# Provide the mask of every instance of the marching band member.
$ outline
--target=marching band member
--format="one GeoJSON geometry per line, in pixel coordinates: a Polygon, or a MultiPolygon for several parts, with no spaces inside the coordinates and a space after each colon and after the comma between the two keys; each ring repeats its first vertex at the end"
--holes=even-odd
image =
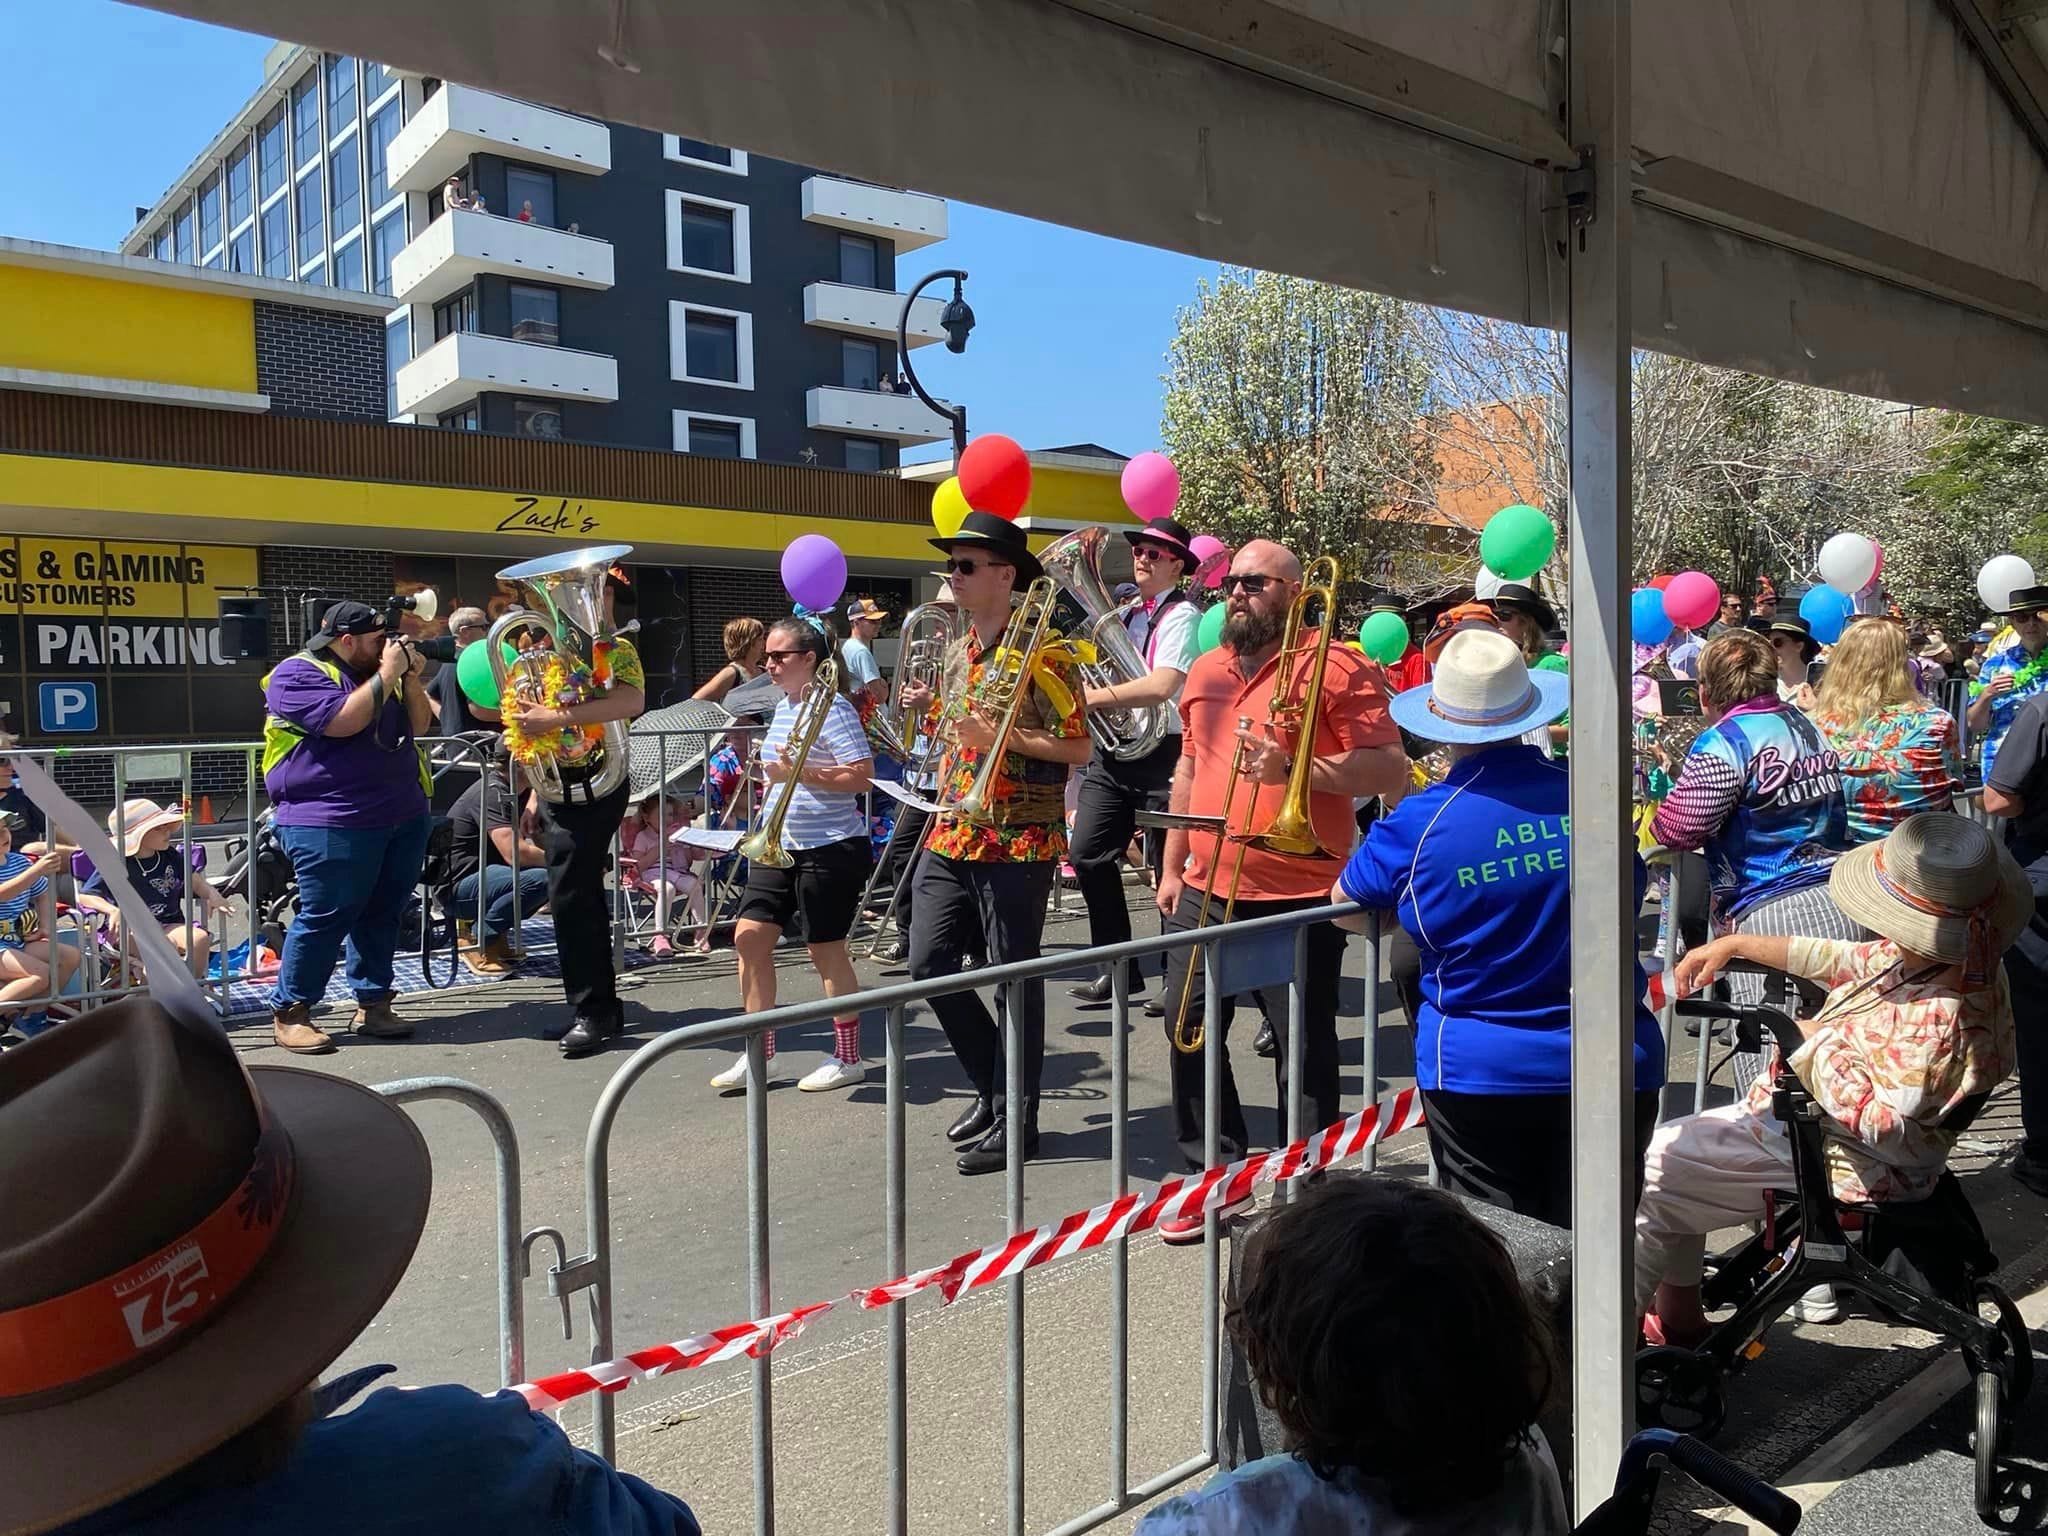
{"type": "MultiPolygon", "coordinates": [[[[1164,810],[1181,751],[1179,711],[1171,710],[1166,738],[1151,753],[1129,762],[1098,750],[1082,774],[1070,856],[1088,912],[1091,946],[1128,942],[1132,931],[1122,883],[1123,858],[1134,834],[1138,810],[1164,810]]],[[[1179,584],[1200,565],[1182,524],[1168,517],[1123,533],[1131,547],[1136,586],[1141,602],[1123,620],[1132,641],[1151,669],[1144,677],[1085,692],[1086,707],[1092,712],[1150,705],[1175,705],[1198,648],[1199,610],[1179,584]]],[[[1110,1000],[1111,982],[1107,974],[1069,990],[1074,997],[1093,1004],[1110,1000]]],[[[1148,833],[1147,850],[1156,878],[1163,839],[1148,833]]],[[[1142,992],[1143,979],[1137,962],[1129,963],[1129,993],[1142,992]]]]}
{"type": "Polygon", "coordinates": [[[1967,726],[1973,740],[1982,737],[1981,770],[1988,782],[1998,749],[2025,701],[2048,686],[2048,586],[2033,586],[2014,590],[1999,614],[2008,627],[1999,634],[1968,691],[1967,726]]]}
{"type": "MultiPolygon", "coordinates": [[[[868,824],[858,796],[869,787],[875,765],[855,704],[844,694],[833,694],[814,745],[799,761],[790,748],[805,692],[831,653],[831,641],[821,622],[802,615],[778,620],[767,632],[765,668],[783,694],[761,746],[761,771],[769,783],[757,825],[766,823],[784,797],[789,798],[779,839],[794,861],[786,868],[751,859],[734,931],[743,1011],[753,1014],[776,1006],[775,950],[792,915],[801,910],[808,952],[829,997],[852,995],[860,989],[846,942],[872,862],[868,824]]],[[[801,1091],[822,1091],[854,1085],[864,1079],[857,1014],[834,1018],[835,1053],[799,1081],[801,1091]]],[[[713,1087],[731,1090],[745,1085],[748,1059],[743,1051],[732,1065],[711,1079],[713,1087]]],[[[773,1063],[776,1037],[771,1030],[764,1038],[765,1055],[773,1063]]]]}
{"type": "MultiPolygon", "coordinates": [[[[916,872],[915,906],[910,935],[910,966],[913,979],[947,978],[961,971],[964,953],[985,943],[987,960],[995,965],[1038,957],[1048,891],[1065,848],[1064,791],[1070,769],[1087,761],[1090,751],[1078,672],[1069,660],[1048,658],[1028,683],[992,787],[985,821],[970,821],[948,810],[934,816],[916,872]]],[[[1012,593],[1043,574],[1022,530],[994,515],[972,511],[954,536],[931,541],[947,555],[946,568],[963,618],[962,632],[947,649],[941,690],[952,740],[940,770],[937,803],[948,805],[972,783],[995,739],[995,717],[968,702],[1009,623],[1012,593]]],[[[957,1165],[963,1175],[1004,1169],[1012,1126],[1021,1126],[1023,1157],[1037,1153],[1037,1101],[1044,1049],[1044,985],[1033,981],[1019,998],[1018,1027],[1023,1103],[1008,1104],[1002,1030],[972,990],[934,996],[931,1003],[974,1090],[973,1100],[947,1130],[948,1140],[965,1145],[957,1165]]],[[[930,689],[909,685],[902,694],[907,713],[923,714],[933,701],[930,689]]]]}
{"type": "MultiPolygon", "coordinates": [[[[630,798],[629,779],[601,798],[589,798],[587,781],[576,769],[563,768],[565,800],[541,803],[541,841],[547,855],[548,900],[556,931],[563,990],[573,1016],[563,1029],[546,1028],[544,1038],[558,1039],[564,1058],[587,1056],[624,1032],[624,1011],[616,993],[611,924],[611,898],[604,884],[612,845],[630,798]]],[[[532,734],[634,718],[644,707],[644,669],[636,648],[622,635],[604,641],[608,657],[608,684],[592,696],[565,708],[508,698],[502,707],[517,729],[532,734]]],[[[633,603],[623,575],[614,568],[605,586],[606,627],[616,630],[618,605],[633,603]]]]}
{"type": "MultiPolygon", "coordinates": [[[[1256,539],[1237,551],[1223,585],[1227,609],[1221,645],[1194,659],[1180,701],[1183,749],[1172,787],[1171,811],[1220,817],[1232,760],[1241,749],[1252,803],[1248,821],[1232,808],[1233,828],[1263,829],[1273,818],[1289,776],[1294,744],[1273,741],[1267,716],[1279,669],[1280,642],[1289,608],[1302,589],[1302,564],[1292,552],[1276,542],[1256,539]]],[[[1398,797],[1408,781],[1408,766],[1375,665],[1347,647],[1332,645],[1327,656],[1323,708],[1311,727],[1310,817],[1330,857],[1295,857],[1247,847],[1236,890],[1235,917],[1250,918],[1322,905],[1355,839],[1354,796],[1398,797]]],[[[1327,921],[1307,929],[1303,1094],[1315,1128],[1334,1122],[1340,1109],[1336,1019],[1345,934],[1327,921]]],[[[1157,903],[1170,934],[1197,928],[1203,891],[1221,900],[1235,850],[1224,852],[1225,871],[1218,873],[1219,838],[1178,827],[1168,832],[1157,903]]],[[[1203,1057],[1176,1049],[1171,1056],[1175,1136],[1191,1170],[1204,1167],[1203,1057]]],[[[1189,990],[1188,1023],[1200,1019],[1204,995],[1200,978],[1188,989],[1188,971],[1197,951],[1190,947],[1170,955],[1165,988],[1167,1029],[1173,1035],[1182,991],[1189,990]]],[[[1249,1134],[1226,1051],[1222,1065],[1221,1155],[1228,1160],[1248,1150],[1249,1134]]],[[[1277,988],[1258,992],[1259,1006],[1282,1042],[1286,1041],[1287,991],[1277,988]]],[[[1161,1222],[1161,1236],[1172,1242],[1199,1241],[1203,1223],[1198,1219],[1161,1222]]],[[[1312,646],[1300,646],[1290,663],[1297,698],[1315,661],[1312,646]]],[[[1287,1101],[1285,1046],[1274,1055],[1281,1105],[1287,1101]]],[[[1210,1027],[1226,1032],[1235,1006],[1227,997],[1210,1027]]]]}

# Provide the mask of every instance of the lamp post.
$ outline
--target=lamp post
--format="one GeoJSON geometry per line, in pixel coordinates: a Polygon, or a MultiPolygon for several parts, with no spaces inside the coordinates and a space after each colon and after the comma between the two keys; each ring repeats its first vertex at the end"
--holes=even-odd
{"type": "Polygon", "coordinates": [[[953,296],[942,311],[941,324],[946,333],[946,349],[956,354],[963,353],[975,318],[963,295],[962,286],[968,275],[964,270],[942,269],[928,274],[915,285],[904,298],[898,323],[899,361],[916,395],[934,412],[950,420],[956,470],[967,443],[967,413],[964,405],[943,405],[931,396],[918,378],[912,364],[907,332],[911,310],[920,293],[934,282],[950,278],[953,283],[953,296]]]}

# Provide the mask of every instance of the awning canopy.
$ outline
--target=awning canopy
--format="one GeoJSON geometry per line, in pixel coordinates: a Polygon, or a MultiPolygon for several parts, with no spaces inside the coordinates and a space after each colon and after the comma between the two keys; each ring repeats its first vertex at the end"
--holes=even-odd
{"type": "MultiPolygon", "coordinates": [[[[511,11],[479,0],[359,0],[346,7],[262,0],[150,0],[162,10],[293,38],[615,120],[632,122],[1218,260],[1295,273],[1526,323],[1561,325],[1572,147],[1562,132],[1564,6],[1524,0],[1065,0],[760,0],[745,7],[632,0],[534,0],[511,11]]],[[[1634,341],[1708,362],[1898,400],[2048,423],[2048,34],[2037,8],[1999,0],[1732,0],[1716,6],[1641,0],[1633,11],[1634,341]]]]}

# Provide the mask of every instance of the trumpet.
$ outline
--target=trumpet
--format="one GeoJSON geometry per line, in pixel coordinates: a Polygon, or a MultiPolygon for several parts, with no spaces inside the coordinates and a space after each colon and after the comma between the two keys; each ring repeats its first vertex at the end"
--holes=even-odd
{"type": "MultiPolygon", "coordinates": [[[[1316,835],[1308,806],[1309,780],[1314,758],[1313,743],[1333,638],[1341,568],[1332,557],[1320,557],[1309,566],[1301,591],[1288,607],[1267,718],[1292,730],[1296,747],[1279,808],[1264,830],[1253,834],[1249,826],[1258,798],[1255,782],[1244,813],[1245,829],[1232,835],[1230,825],[1237,788],[1249,758],[1241,741],[1226,780],[1208,887],[1201,893],[1196,932],[1206,927],[1226,839],[1237,844],[1221,921],[1226,925],[1232,920],[1246,854],[1250,847],[1294,857],[1335,857],[1316,835]],[[1313,659],[1298,701],[1292,683],[1299,653],[1313,646],[1313,659]],[[1319,621],[1314,637],[1305,641],[1303,635],[1312,606],[1319,621]]],[[[1205,1042],[1206,1020],[1191,1030],[1187,1024],[1199,951],[1191,954],[1172,1031],[1173,1047],[1185,1055],[1201,1051],[1205,1042]]],[[[1240,716],[1239,731],[1248,732],[1253,721],[1240,716]]]]}
{"type": "Polygon", "coordinates": [[[838,694],[837,666],[831,659],[823,659],[798,699],[798,708],[784,749],[789,755],[789,769],[782,794],[764,816],[761,826],[740,843],[737,851],[749,861],[773,868],[788,868],[794,863],[793,855],[782,846],[781,837],[796,784],[838,694]]]}
{"type": "MultiPolygon", "coordinates": [[[[1116,605],[1100,576],[1101,549],[1108,536],[1102,527],[1087,527],[1059,536],[1039,557],[1049,577],[1074,598],[1089,622],[1083,636],[1094,645],[1098,660],[1078,664],[1085,686],[1099,690],[1147,676],[1149,669],[1122,622],[1131,605],[1116,605]]],[[[1086,724],[1099,750],[1125,761],[1145,756],[1160,745],[1168,728],[1168,704],[1151,704],[1087,713],[1086,724]]]]}
{"type": "Polygon", "coordinates": [[[1028,689],[1038,654],[1053,636],[1051,618],[1059,589],[1049,578],[1041,577],[1033,581],[1012,616],[980,682],[961,703],[961,710],[986,709],[998,714],[994,738],[970,786],[950,804],[942,804],[940,812],[953,814],[970,823],[985,824],[988,819],[988,801],[1028,689]]]}

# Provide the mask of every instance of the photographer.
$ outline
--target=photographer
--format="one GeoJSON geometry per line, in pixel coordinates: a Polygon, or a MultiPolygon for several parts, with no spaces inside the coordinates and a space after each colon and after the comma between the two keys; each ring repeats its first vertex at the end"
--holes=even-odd
{"type": "Polygon", "coordinates": [[[310,1055],[334,1049],[330,1037],[311,1023],[310,1008],[319,1001],[345,944],[348,982],[358,1004],[349,1028],[369,1038],[401,1038],[412,1031],[390,1008],[394,956],[401,914],[420,876],[429,828],[427,765],[416,738],[432,731],[433,714],[417,652],[402,639],[387,643],[386,619],[367,603],[334,603],[302,651],[280,663],[263,681],[267,709],[262,767],[280,841],[292,862],[299,888],[298,911],[287,933],[273,1002],[275,1043],[289,1051],[310,1055]]]}

